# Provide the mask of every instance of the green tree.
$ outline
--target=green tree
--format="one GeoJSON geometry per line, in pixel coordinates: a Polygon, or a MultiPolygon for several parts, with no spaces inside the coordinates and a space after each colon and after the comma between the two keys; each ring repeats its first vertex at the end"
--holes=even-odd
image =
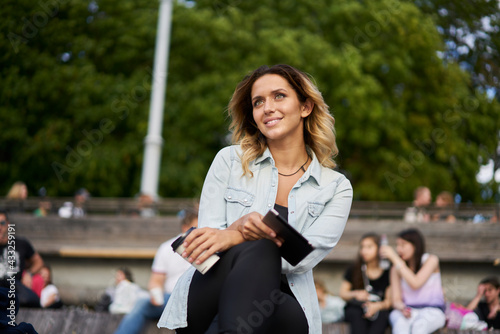
{"type": "Polygon", "coordinates": [[[0,23],[4,37],[0,42],[2,52],[1,65],[2,82],[0,116],[3,129],[0,142],[0,174],[5,182],[3,190],[16,180],[25,180],[32,193],[41,186],[47,187],[49,195],[70,195],[79,187],[85,186],[96,195],[109,196],[132,195],[138,188],[138,175],[141,165],[142,140],[147,126],[147,109],[155,33],[154,20],[157,10],[155,5],[142,0],[135,3],[111,1],[86,2],[53,1],[28,2],[7,1],[8,20],[0,23]]]}
{"type": "MultiPolygon", "coordinates": [[[[238,81],[251,70],[263,64],[288,63],[304,70],[314,77],[336,119],[339,149],[339,168],[351,177],[357,199],[382,200],[410,200],[414,187],[425,184],[436,190],[459,191],[465,199],[479,200],[479,186],[475,181],[480,156],[485,158],[494,152],[497,139],[491,135],[500,129],[498,103],[474,89],[468,74],[455,61],[444,61],[438,54],[446,49],[432,16],[410,2],[391,0],[354,2],[318,0],[246,1],[237,0],[217,1],[200,0],[195,2],[177,2],[174,8],[164,126],[164,144],[160,182],[160,196],[198,196],[206,172],[216,152],[228,143],[226,105],[238,81]]],[[[9,0],[5,10],[9,19],[0,24],[4,36],[12,32],[21,38],[0,40],[0,59],[2,87],[10,87],[0,92],[0,120],[7,131],[0,134],[0,173],[5,181],[4,190],[17,179],[25,180],[32,190],[44,184],[52,195],[70,194],[76,187],[85,186],[96,196],[129,196],[138,191],[144,138],[146,131],[158,4],[140,0],[124,2],[109,0],[86,3],[60,3],[56,14],[32,36],[23,31],[23,16],[34,21],[38,8],[24,0],[15,3],[9,0]],[[69,166],[70,170],[54,168],[54,162],[69,166]]]]}

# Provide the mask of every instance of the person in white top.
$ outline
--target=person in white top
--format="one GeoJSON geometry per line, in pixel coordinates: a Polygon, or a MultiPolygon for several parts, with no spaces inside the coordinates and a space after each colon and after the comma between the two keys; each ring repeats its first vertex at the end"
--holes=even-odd
{"type": "Polygon", "coordinates": [[[389,259],[393,264],[390,275],[390,282],[392,293],[392,304],[394,309],[389,316],[393,334],[429,334],[445,326],[445,316],[444,311],[445,305],[438,256],[425,253],[425,242],[421,233],[416,229],[407,229],[398,234],[396,251],[390,246],[381,246],[381,255],[389,259]]]}
{"type": "Polygon", "coordinates": [[[62,307],[62,301],[61,303],[59,292],[57,288],[52,282],[52,272],[50,266],[44,265],[39,272],[44,282],[44,286],[41,292],[40,299],[40,306],[43,308],[58,308],[62,307]]]}
{"type": "MultiPolygon", "coordinates": [[[[191,266],[189,262],[174,252],[171,245],[177,236],[164,242],[157,251],[152,266],[152,271],[148,286],[150,296],[137,300],[133,308],[122,320],[115,334],[136,334],[140,333],[146,319],[158,320],[160,317],[174,287],[181,275],[191,266]]],[[[181,218],[181,227],[182,233],[186,232],[189,228],[198,226],[198,214],[197,210],[191,209],[181,210],[178,216],[181,218]]]]}
{"type": "Polygon", "coordinates": [[[115,276],[116,287],[115,287],[113,295],[112,302],[109,306],[109,312],[113,314],[128,314],[133,308],[137,300],[142,297],[147,297],[148,293],[135,283],[134,283],[131,271],[127,267],[122,267],[117,270],[115,276]]]}

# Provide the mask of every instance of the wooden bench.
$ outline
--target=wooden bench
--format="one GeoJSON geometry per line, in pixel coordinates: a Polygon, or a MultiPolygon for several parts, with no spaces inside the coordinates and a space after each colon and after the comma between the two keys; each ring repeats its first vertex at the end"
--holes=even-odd
{"type": "MultiPolygon", "coordinates": [[[[16,320],[17,323],[24,322],[31,323],[39,334],[72,334],[76,333],[81,334],[112,334],[118,326],[123,316],[102,312],[95,312],[80,308],[66,308],[58,310],[22,308],[17,315],[16,320]]],[[[350,328],[348,323],[342,323],[323,324],[322,329],[322,334],[350,334],[350,328]]],[[[163,328],[161,329],[157,328],[157,321],[148,321],[141,334],[174,334],[174,331],[163,328]]],[[[470,330],[458,330],[444,328],[434,333],[437,334],[480,334],[485,332],[470,330]]],[[[494,330],[487,333],[500,334],[500,330],[494,330]]],[[[388,328],[385,334],[391,334],[390,328],[388,328]]]]}
{"type": "MultiPolygon", "coordinates": [[[[115,331],[124,315],[117,315],[104,312],[95,312],[80,308],[66,308],[58,310],[21,308],[16,316],[16,323],[25,322],[33,325],[38,334],[71,334],[75,333],[82,334],[111,334],[115,331]]],[[[323,324],[323,334],[350,334],[350,326],[346,323],[323,324]]],[[[158,330],[156,321],[148,321],[141,334],[172,334],[175,332],[164,328],[158,330]]]]}
{"type": "MultiPolygon", "coordinates": [[[[100,214],[111,215],[136,215],[138,210],[139,202],[137,198],[130,197],[124,198],[102,197],[92,197],[85,202],[84,207],[89,215],[96,215],[100,214]]],[[[160,198],[152,207],[157,211],[159,215],[174,215],[181,210],[196,205],[198,199],[192,198],[160,198]]],[[[23,213],[31,213],[39,207],[40,198],[34,197],[30,197],[23,201],[6,199],[5,197],[0,197],[0,208],[5,209],[9,211],[23,213]]],[[[56,198],[50,198],[46,199],[51,203],[51,212],[57,215],[57,210],[66,202],[74,202],[74,197],[60,197],[56,198]]]]}
{"type": "MultiPolygon", "coordinates": [[[[350,213],[351,218],[360,219],[380,220],[391,219],[401,220],[404,216],[405,211],[407,207],[411,206],[410,202],[354,201],[350,213]]],[[[85,208],[89,215],[120,215],[125,216],[137,213],[138,206],[138,199],[131,197],[122,198],[104,197],[91,197],[85,204],[85,208]]],[[[494,216],[500,217],[500,204],[493,204],[462,203],[450,209],[453,214],[457,219],[469,221],[479,214],[488,219],[494,216]]],[[[154,203],[154,207],[160,215],[174,215],[179,211],[188,207],[191,207],[197,203],[197,198],[161,198],[154,203]]],[[[9,200],[4,197],[0,197],[0,208],[8,209],[14,212],[27,213],[32,213],[39,205],[40,198],[34,197],[30,197],[23,201],[13,200],[9,200]]],[[[52,205],[52,212],[57,214],[57,209],[61,207],[67,201],[71,202],[75,199],[71,197],[48,198],[52,205]]],[[[428,211],[431,213],[440,213],[439,209],[431,206],[428,211]]]]}
{"type": "MultiPolygon", "coordinates": [[[[21,308],[16,317],[16,323],[25,322],[33,325],[38,334],[112,334],[117,328],[123,316],[112,314],[105,312],[95,312],[80,308],[66,308],[58,310],[21,308]]],[[[148,321],[145,327],[141,333],[146,334],[172,334],[175,332],[164,328],[162,329],[157,329],[157,321],[148,321]]]]}

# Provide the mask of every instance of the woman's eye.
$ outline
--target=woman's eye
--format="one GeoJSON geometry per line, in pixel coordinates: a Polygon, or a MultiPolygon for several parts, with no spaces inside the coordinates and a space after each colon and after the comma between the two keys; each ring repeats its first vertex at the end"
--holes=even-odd
{"type": "Polygon", "coordinates": [[[261,100],[258,100],[254,101],[253,107],[257,107],[261,105],[262,105],[263,101],[261,100]]]}
{"type": "Polygon", "coordinates": [[[285,95],[281,93],[277,93],[275,98],[278,99],[282,99],[286,96],[285,95]]]}

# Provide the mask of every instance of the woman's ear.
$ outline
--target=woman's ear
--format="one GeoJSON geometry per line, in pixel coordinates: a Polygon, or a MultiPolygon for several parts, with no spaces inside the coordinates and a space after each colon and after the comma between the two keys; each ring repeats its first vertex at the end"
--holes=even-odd
{"type": "Polygon", "coordinates": [[[301,117],[305,118],[310,115],[314,107],[314,102],[310,99],[308,98],[303,104],[301,108],[301,117]]]}

